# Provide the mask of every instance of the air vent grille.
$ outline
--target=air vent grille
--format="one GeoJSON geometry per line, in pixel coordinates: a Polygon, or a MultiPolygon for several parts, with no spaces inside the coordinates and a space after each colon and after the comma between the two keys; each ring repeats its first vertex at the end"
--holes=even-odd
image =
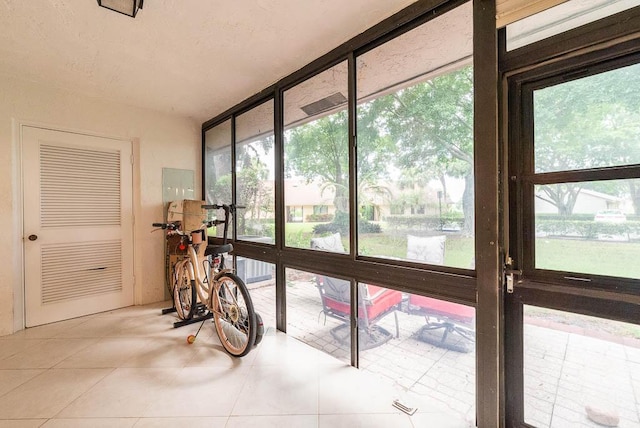
{"type": "Polygon", "coordinates": [[[318,114],[332,109],[336,107],[347,103],[347,99],[342,93],[338,92],[327,97],[311,103],[301,107],[302,110],[309,116],[313,116],[318,114]]]}
{"type": "Polygon", "coordinates": [[[41,222],[42,227],[64,227],[121,225],[120,191],[120,151],[114,151],[74,148],[42,144],[40,148],[41,222]]]}
{"type": "Polygon", "coordinates": [[[41,283],[42,291],[42,304],[54,303],[96,295],[122,291],[122,253],[120,240],[112,240],[110,241],[43,245],[41,254],[42,268],[42,279],[41,283]]]}

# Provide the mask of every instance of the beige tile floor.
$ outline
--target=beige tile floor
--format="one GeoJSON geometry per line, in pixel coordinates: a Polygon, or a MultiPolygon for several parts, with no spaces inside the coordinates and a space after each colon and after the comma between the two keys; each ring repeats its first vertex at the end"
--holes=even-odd
{"type": "Polygon", "coordinates": [[[186,337],[197,330],[198,324],[172,329],[173,315],[159,315],[166,303],[123,309],[25,330],[9,336],[0,337],[0,427],[174,427],[177,422],[192,427],[293,427],[297,428],[312,427],[457,427],[466,426],[423,398],[412,395],[354,368],[269,327],[262,343],[246,357],[238,359],[228,356],[219,344],[212,325],[207,321],[193,346],[186,344],[186,337]],[[394,398],[419,409],[415,415],[408,416],[392,407],[394,398]]]}

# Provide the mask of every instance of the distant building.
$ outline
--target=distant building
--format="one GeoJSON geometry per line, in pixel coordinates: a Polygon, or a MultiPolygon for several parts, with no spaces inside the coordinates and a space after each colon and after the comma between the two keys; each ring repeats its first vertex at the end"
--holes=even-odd
{"type": "MultiPolygon", "coordinates": [[[[574,214],[593,214],[605,210],[618,209],[627,212],[629,208],[625,206],[623,198],[618,197],[595,191],[587,189],[581,189],[578,196],[572,212],[574,214]]],[[[535,214],[557,214],[558,210],[556,206],[546,200],[548,198],[544,193],[540,192],[536,194],[535,203],[535,214]]]]}

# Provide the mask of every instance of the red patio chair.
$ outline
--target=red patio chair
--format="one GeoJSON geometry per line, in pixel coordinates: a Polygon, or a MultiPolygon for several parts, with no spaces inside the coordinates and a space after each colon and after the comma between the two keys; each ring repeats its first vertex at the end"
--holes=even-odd
{"type": "MultiPolygon", "coordinates": [[[[358,313],[359,349],[364,350],[378,346],[388,341],[393,336],[389,331],[377,324],[379,320],[390,313],[394,314],[396,330],[395,338],[399,336],[399,328],[396,310],[400,308],[402,301],[402,292],[367,284],[358,284],[358,296],[359,300],[358,313]]],[[[340,344],[347,345],[350,339],[350,281],[319,275],[316,279],[323,306],[322,314],[341,320],[343,324],[331,329],[331,334],[340,344]]],[[[341,240],[340,233],[321,238],[312,238],[311,243],[311,248],[320,250],[345,253],[341,240]]]]}
{"type": "MultiPolygon", "coordinates": [[[[441,347],[461,352],[471,352],[471,347],[467,345],[475,343],[475,308],[460,304],[420,295],[412,294],[409,298],[409,313],[424,316],[426,323],[417,333],[417,339],[441,347]],[[434,332],[442,329],[442,333],[439,337],[434,332]]],[[[419,237],[408,235],[407,254],[407,259],[419,261],[434,265],[444,265],[446,236],[419,237]]]]}

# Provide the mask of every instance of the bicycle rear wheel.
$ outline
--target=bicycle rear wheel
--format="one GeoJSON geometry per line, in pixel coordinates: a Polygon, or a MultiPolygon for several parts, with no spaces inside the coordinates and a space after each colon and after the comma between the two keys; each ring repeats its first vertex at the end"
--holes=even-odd
{"type": "Polygon", "coordinates": [[[182,320],[188,320],[192,318],[195,312],[197,301],[196,291],[194,281],[190,280],[188,271],[189,267],[189,262],[177,263],[174,267],[174,276],[173,297],[177,315],[182,320]]]}
{"type": "Polygon", "coordinates": [[[213,297],[213,317],[216,331],[225,350],[230,354],[237,357],[245,356],[253,347],[256,337],[257,326],[256,317],[249,292],[245,284],[236,274],[225,272],[215,277],[218,284],[217,291],[213,297]]]}

